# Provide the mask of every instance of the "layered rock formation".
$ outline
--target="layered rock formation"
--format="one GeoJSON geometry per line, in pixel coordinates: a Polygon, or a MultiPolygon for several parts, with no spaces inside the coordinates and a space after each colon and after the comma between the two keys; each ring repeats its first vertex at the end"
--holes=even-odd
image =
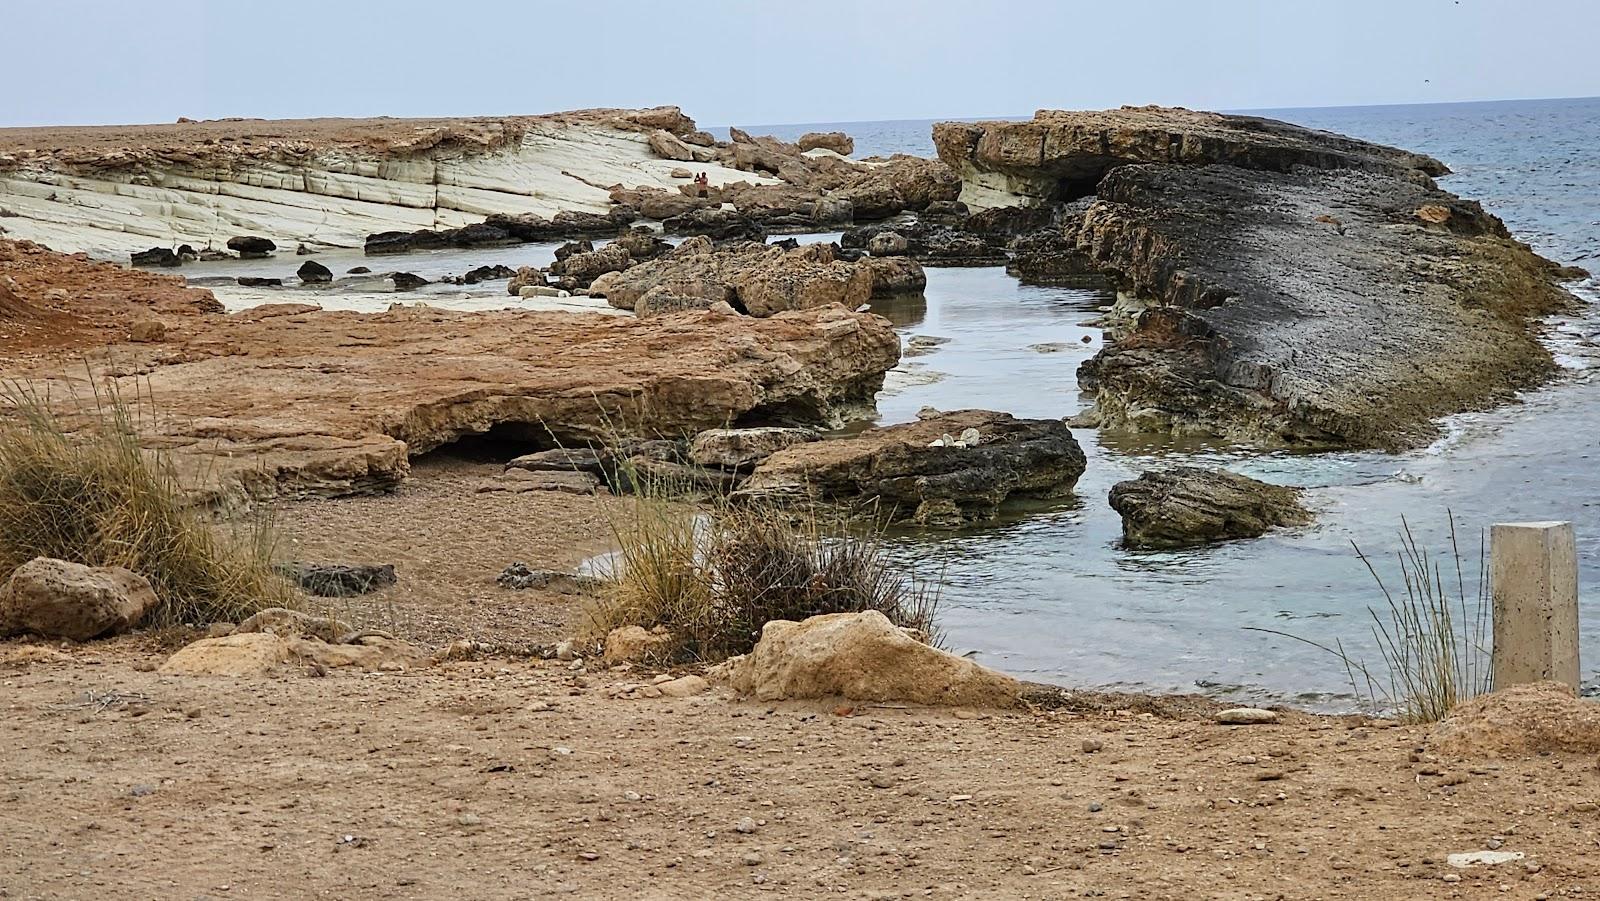
{"type": "Polygon", "coordinates": [[[824,224],[881,218],[954,197],[960,182],[943,163],[907,156],[853,162],[833,151],[853,149],[847,135],[814,135],[804,146],[734,131],[734,141],[718,144],[675,106],[643,110],[589,110],[547,115],[458,119],[242,120],[95,128],[0,129],[0,229],[10,236],[117,259],[136,253],[145,265],[180,264],[180,243],[212,251],[244,236],[267,238],[282,246],[365,246],[374,254],[440,247],[466,247],[616,233],[639,216],[675,221],[686,234],[707,233],[702,218],[734,212],[753,227],[804,229],[824,224]],[[685,162],[707,183],[693,183],[685,162]]]}
{"type": "Polygon", "coordinates": [[[112,379],[157,401],[142,429],[150,445],[165,450],[184,473],[221,500],[268,496],[331,495],[390,489],[408,473],[408,458],[467,436],[489,433],[536,447],[606,440],[614,436],[685,436],[730,423],[835,426],[870,409],[885,372],[898,361],[898,340],[886,320],[833,307],[757,319],[711,311],[645,320],[583,314],[461,313],[411,306],[376,315],[265,306],[231,316],[217,314],[208,292],[185,288],[178,279],[127,271],[0,240],[0,281],[54,330],[7,329],[0,352],[8,377],[56,401],[72,424],[71,396],[93,396],[84,379],[112,379]],[[154,316],[167,327],[159,343],[126,344],[128,322],[154,316]],[[68,292],[55,309],[46,306],[50,284],[95,286],[90,293],[68,292]]]}
{"type": "Polygon", "coordinates": [[[1312,516],[1300,501],[1298,489],[1268,484],[1236,473],[1192,467],[1176,467],[1144,473],[1139,478],[1115,484],[1109,494],[1110,505],[1122,516],[1124,543],[1134,548],[1180,548],[1230,539],[1259,537],[1274,528],[1310,523],[1312,516]]]}
{"type": "Polygon", "coordinates": [[[1148,106],[1102,111],[1039,110],[1030,122],[940,122],[934,126],[934,140],[940,159],[962,179],[960,200],[973,210],[1070,200],[1096,193],[1096,185],[1112,167],[1140,163],[1179,165],[1225,164],[1256,170],[1287,172],[1297,166],[1361,170],[1408,177],[1447,175],[1449,169],[1431,157],[1264,118],[1148,106]]]}
{"type": "MultiPolygon", "coordinates": [[[[367,235],[382,232],[463,228],[497,214],[551,217],[562,211],[605,213],[612,207],[608,190],[613,184],[674,186],[676,163],[653,152],[649,136],[659,130],[675,135],[693,134],[695,124],[674,106],[647,110],[593,110],[537,116],[456,119],[230,120],[151,126],[0,129],[0,202],[7,236],[39,241],[59,250],[120,256],[158,244],[222,247],[231,236],[265,235],[284,245],[362,246],[367,235]]],[[[754,178],[710,160],[695,164],[718,180],[754,178]]]]}
{"type": "Polygon", "coordinates": [[[1056,211],[1052,226],[1026,237],[1013,265],[1020,275],[1050,281],[1081,274],[1108,277],[1122,295],[1107,347],[1079,371],[1101,427],[1222,437],[1254,443],[1398,448],[1429,440],[1436,417],[1505,400],[1554,372],[1553,360],[1534,338],[1535,319],[1575,303],[1556,283],[1558,268],[1509,236],[1499,219],[1437,187],[1430,178],[1447,170],[1432,158],[1267,120],[1141,107],[1097,113],[1042,113],[1030,123],[943,123],[936,130],[942,157],[967,176],[964,198],[970,204],[1041,202],[1093,195],[1056,211]]]}
{"type": "MultiPolygon", "coordinates": [[[[751,316],[764,317],[788,310],[804,310],[837,303],[853,309],[872,297],[880,277],[873,267],[839,260],[832,246],[817,243],[789,249],[752,243],[715,247],[704,238],[691,239],[658,259],[623,269],[591,285],[591,293],[603,295],[612,306],[646,316],[692,308],[707,308],[719,303],[751,316]]],[[[914,282],[916,273],[901,273],[899,283],[914,282]]],[[[882,275],[887,285],[890,273],[882,275]]]]}
{"type": "Polygon", "coordinates": [[[1006,501],[1016,498],[1050,498],[1068,495],[1085,469],[1085,456],[1066,424],[1056,420],[1019,420],[1006,413],[972,410],[937,415],[915,422],[872,429],[855,436],[794,445],[762,459],[736,496],[773,503],[824,502],[873,505],[882,517],[934,525],[954,525],[993,518],[1006,501]]]}

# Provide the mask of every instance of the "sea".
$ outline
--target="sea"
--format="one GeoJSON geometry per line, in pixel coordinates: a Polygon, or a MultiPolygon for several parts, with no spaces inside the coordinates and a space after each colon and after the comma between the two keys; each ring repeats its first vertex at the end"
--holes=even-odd
{"type": "MultiPolygon", "coordinates": [[[[1565,368],[1561,378],[1503,408],[1448,418],[1435,444],[1411,453],[1261,453],[1247,447],[1117,439],[1077,430],[1090,460],[1073,502],[1016,513],[999,524],[956,532],[900,534],[895,550],[913,571],[942,585],[942,619],[953,649],[1026,678],[1078,687],[1203,693],[1223,698],[1345,711],[1372,700],[1367,685],[1354,692],[1344,662],[1318,644],[1385,672],[1376,627],[1389,620],[1384,590],[1404,595],[1399,560],[1407,535],[1433,561],[1460,607],[1458,627],[1476,628],[1484,531],[1495,522],[1571,520],[1579,540],[1583,674],[1590,691],[1600,687],[1600,345],[1600,283],[1591,278],[1572,287],[1589,305],[1581,315],[1550,321],[1548,340],[1565,368]],[[1109,486],[1153,467],[1190,462],[1218,465],[1273,482],[1306,487],[1317,524],[1257,539],[1180,552],[1137,551],[1121,547],[1119,518],[1106,502],[1109,486]]],[[[1499,215],[1515,235],[1552,260],[1600,271],[1600,98],[1243,111],[1428,153],[1453,169],[1440,184],[1499,215]]],[[[997,408],[1022,416],[1069,416],[1083,407],[1074,370],[1100,347],[1100,331],[1085,324],[1108,299],[1091,291],[1023,286],[997,269],[930,269],[926,303],[889,313],[905,334],[950,338],[928,355],[908,360],[879,404],[881,422],[908,421],[921,406],[997,408]]],[[[931,120],[740,126],[791,140],[806,132],[840,130],[855,137],[855,156],[898,153],[932,155],[931,120]]]]}

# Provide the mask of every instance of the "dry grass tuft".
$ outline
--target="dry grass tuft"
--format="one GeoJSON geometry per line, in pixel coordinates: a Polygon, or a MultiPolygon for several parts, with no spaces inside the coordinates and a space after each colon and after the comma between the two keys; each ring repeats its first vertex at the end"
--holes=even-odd
{"type": "Polygon", "coordinates": [[[207,522],[202,511],[191,507],[168,459],[141,448],[136,431],[137,409],[117,394],[98,395],[86,406],[87,427],[68,429],[45,399],[15,386],[6,392],[0,411],[0,576],[36,557],[52,557],[94,566],[118,565],[149,578],[161,602],[149,621],[158,626],[238,620],[263,607],[294,605],[295,593],[271,568],[273,530],[265,519],[251,520],[227,535],[207,522]]]}
{"type": "Polygon", "coordinates": [[[639,493],[611,525],[618,550],[612,576],[588,607],[596,638],[622,626],[665,627],[676,637],[681,658],[715,661],[751,650],[766,622],[842,612],[880,611],[897,625],[916,629],[936,644],[937,591],[896,568],[887,557],[881,530],[851,531],[845,523],[825,523],[812,515],[797,519],[791,511],[713,501],[708,511],[683,502],[670,486],[640,485],[639,493]]]}

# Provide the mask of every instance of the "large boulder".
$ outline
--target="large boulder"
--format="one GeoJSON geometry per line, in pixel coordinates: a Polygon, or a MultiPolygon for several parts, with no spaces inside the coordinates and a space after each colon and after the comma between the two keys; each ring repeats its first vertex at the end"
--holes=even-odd
{"type": "Polygon", "coordinates": [[[1131,547],[1156,548],[1178,548],[1230,539],[1258,537],[1272,528],[1307,524],[1313,517],[1300,501],[1298,489],[1274,485],[1231,472],[1186,466],[1143,473],[1139,478],[1115,484],[1110,492],[1110,505],[1122,516],[1124,542],[1131,547]]]}
{"type": "Polygon", "coordinates": [[[869,506],[886,518],[936,525],[952,525],[994,518],[1008,499],[1026,497],[1060,497],[1070,493],[1085,468],[1085,456],[1066,424],[1058,420],[1017,419],[1006,413],[972,410],[942,414],[915,422],[867,430],[858,435],[797,445],[776,452],[760,463],[735,496],[741,499],[779,503],[827,502],[869,506]]]}
{"type": "Polygon", "coordinates": [[[1593,755],[1600,751],[1600,702],[1577,697],[1569,685],[1548,681],[1510,687],[1460,703],[1445,719],[1433,727],[1428,739],[1430,747],[1439,753],[1459,758],[1516,757],[1561,753],[1593,755]]]}
{"type": "Polygon", "coordinates": [[[1026,205],[1090,195],[1109,170],[1124,165],[1146,163],[1194,166],[1222,164],[1251,169],[1285,173],[1298,166],[1326,169],[1355,169],[1411,179],[1447,174],[1449,169],[1431,157],[1268,119],[1151,106],[1099,111],[1040,110],[1030,121],[936,123],[932,132],[940,160],[962,180],[960,199],[975,211],[996,206],[1026,205]]]}
{"type": "Polygon", "coordinates": [[[944,706],[1011,707],[1019,703],[1023,685],[1011,677],[928,645],[875,611],[814,616],[801,622],[777,620],[766,623],[752,652],[728,662],[719,672],[738,692],[766,701],[843,697],[855,701],[909,703],[944,706]]]}
{"type": "Polygon", "coordinates": [[[834,131],[835,132],[819,133],[813,132],[802,135],[796,143],[801,152],[809,151],[815,149],[825,149],[843,156],[848,156],[854,152],[854,140],[844,132],[834,131]]]}
{"type": "Polygon", "coordinates": [[[657,129],[649,134],[647,140],[651,151],[657,156],[664,159],[679,161],[693,161],[696,157],[693,149],[677,136],[663,129],[657,129]]]}
{"type": "Polygon", "coordinates": [[[70,561],[40,557],[18,567],[0,588],[0,636],[30,633],[49,638],[82,641],[120,633],[139,623],[159,602],[148,579],[122,567],[92,567],[70,561]]]}

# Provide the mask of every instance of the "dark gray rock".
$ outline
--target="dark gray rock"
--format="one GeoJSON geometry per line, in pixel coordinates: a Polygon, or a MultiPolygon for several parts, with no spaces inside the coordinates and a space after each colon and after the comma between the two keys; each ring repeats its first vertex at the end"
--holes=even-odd
{"type": "Polygon", "coordinates": [[[277,566],[278,571],[308,593],[323,597],[346,597],[364,594],[394,585],[398,581],[394,565],[363,564],[349,565],[293,562],[277,566]]]}
{"type": "Polygon", "coordinates": [[[131,262],[134,267],[162,267],[169,268],[181,266],[183,260],[179,254],[167,247],[156,247],[143,251],[131,253],[131,262]]]}
{"type": "Polygon", "coordinates": [[[237,252],[241,259],[263,258],[276,251],[276,244],[272,240],[257,236],[237,236],[229,239],[226,244],[229,249],[237,252]]]}
{"type": "Polygon", "coordinates": [[[313,260],[306,260],[297,271],[297,275],[303,284],[322,284],[331,283],[333,279],[333,273],[325,266],[313,260]]]}
{"type": "Polygon", "coordinates": [[[1122,517],[1125,544],[1141,548],[1180,548],[1231,539],[1258,537],[1273,528],[1308,524],[1313,517],[1300,501],[1298,489],[1273,485],[1230,472],[1192,467],[1178,467],[1167,470],[1146,472],[1138,478],[1116,484],[1109,493],[1110,504],[1122,517]]]}

